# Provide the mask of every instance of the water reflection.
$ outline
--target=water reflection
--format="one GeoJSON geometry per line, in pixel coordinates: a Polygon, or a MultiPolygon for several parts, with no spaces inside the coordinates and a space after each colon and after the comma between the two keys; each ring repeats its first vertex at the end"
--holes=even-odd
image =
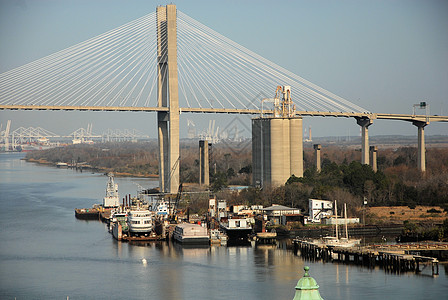
{"type": "MultiPolygon", "coordinates": [[[[368,269],[358,266],[307,261],[293,254],[289,240],[279,242],[278,247],[224,247],[190,248],[168,242],[154,242],[138,244],[119,242],[112,238],[104,224],[97,221],[81,221],[75,219],[73,208],[78,207],[89,207],[104,197],[105,176],[39,166],[19,161],[17,155],[0,155],[0,220],[2,228],[0,232],[0,293],[2,299],[51,299],[68,297],[75,299],[293,299],[295,285],[302,275],[304,265],[310,265],[310,275],[317,280],[323,299],[353,299],[373,300],[388,294],[388,299],[427,299],[429,290],[433,299],[446,299],[448,265],[440,265],[440,277],[435,277],[389,274],[380,269],[368,269]],[[143,257],[148,261],[146,267],[142,262],[143,257]]],[[[136,191],[131,178],[119,184],[124,193],[136,191]]]]}

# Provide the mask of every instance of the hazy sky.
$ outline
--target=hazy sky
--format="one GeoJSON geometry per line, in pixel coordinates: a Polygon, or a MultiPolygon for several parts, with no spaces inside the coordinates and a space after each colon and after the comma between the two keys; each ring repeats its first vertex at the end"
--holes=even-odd
{"type": "MultiPolygon", "coordinates": [[[[200,1],[175,1],[178,9],[216,31],[279,65],[336,94],[373,112],[386,113],[412,113],[412,105],[421,101],[428,101],[432,114],[448,115],[448,1],[417,0],[353,1],[200,1]]],[[[145,0],[33,0],[0,0],[0,72],[4,72],[91,38],[154,11],[157,5],[164,5],[164,2],[145,0]]],[[[20,127],[39,126],[59,134],[67,134],[89,123],[93,123],[93,131],[99,133],[108,128],[135,128],[156,138],[156,115],[152,113],[38,112],[0,111],[0,119],[3,127],[8,119],[12,119],[12,130],[20,127]]],[[[335,136],[359,135],[359,128],[354,119],[314,118],[304,118],[304,127],[312,126],[314,136],[335,136]]],[[[417,135],[416,127],[407,122],[376,120],[370,128],[370,135],[396,134],[417,135]]],[[[234,122],[235,116],[228,116],[181,114],[181,136],[186,136],[187,118],[193,120],[200,129],[208,126],[207,118],[216,119],[217,124],[223,129],[230,122],[234,122]]],[[[448,123],[433,123],[426,127],[426,134],[448,134],[448,123]]],[[[239,126],[248,136],[250,132],[248,117],[241,117],[239,126]]]]}

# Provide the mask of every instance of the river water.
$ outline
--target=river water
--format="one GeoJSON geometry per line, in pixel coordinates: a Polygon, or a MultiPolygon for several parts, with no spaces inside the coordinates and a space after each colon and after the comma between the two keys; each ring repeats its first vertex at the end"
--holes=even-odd
{"type": "MultiPolygon", "coordinates": [[[[286,242],[280,243],[278,247],[226,247],[186,248],[179,245],[165,242],[156,242],[145,245],[133,245],[115,241],[101,222],[76,220],[74,216],[74,208],[87,207],[100,202],[105,193],[107,177],[103,175],[37,165],[20,160],[24,154],[3,154],[0,158],[0,299],[95,299],[293,299],[295,291],[294,287],[302,275],[304,265],[310,266],[310,274],[319,283],[321,296],[326,299],[448,299],[447,265],[440,265],[440,275],[436,277],[427,276],[432,270],[426,270],[420,275],[411,274],[397,275],[387,273],[380,269],[370,270],[363,267],[339,264],[304,261],[286,249],[286,242]],[[141,262],[144,257],[147,261],[146,266],[141,262]]],[[[156,181],[146,179],[116,178],[121,196],[131,193],[135,195],[137,183],[147,188],[157,186],[156,181]]]]}

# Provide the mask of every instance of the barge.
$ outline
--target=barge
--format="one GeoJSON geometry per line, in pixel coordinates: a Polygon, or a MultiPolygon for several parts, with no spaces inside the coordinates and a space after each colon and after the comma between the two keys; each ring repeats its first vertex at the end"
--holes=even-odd
{"type": "Polygon", "coordinates": [[[99,218],[100,211],[97,207],[93,207],[91,208],[87,208],[75,209],[75,216],[77,219],[88,220],[98,220],[99,218]]]}
{"type": "Polygon", "coordinates": [[[173,235],[174,240],[178,242],[183,244],[206,245],[210,244],[210,239],[206,228],[201,226],[202,225],[194,224],[184,223],[176,226],[174,230],[173,235]]]}
{"type": "Polygon", "coordinates": [[[249,237],[252,232],[252,227],[246,218],[230,218],[220,222],[220,227],[222,231],[226,234],[228,238],[228,242],[232,243],[233,242],[242,242],[244,243],[249,242],[249,237]]]}

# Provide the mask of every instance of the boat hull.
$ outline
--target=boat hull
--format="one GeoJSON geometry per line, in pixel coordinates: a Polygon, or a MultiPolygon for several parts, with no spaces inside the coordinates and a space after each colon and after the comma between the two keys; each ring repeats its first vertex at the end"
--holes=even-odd
{"type": "Polygon", "coordinates": [[[117,223],[113,225],[112,234],[115,239],[119,241],[121,241],[123,236],[123,233],[121,224],[117,223]]]}
{"type": "Polygon", "coordinates": [[[96,209],[75,209],[75,216],[77,219],[88,220],[98,220],[99,218],[99,211],[96,209]]]}
{"type": "Polygon", "coordinates": [[[149,233],[153,230],[153,226],[151,225],[152,226],[139,227],[135,227],[135,225],[131,225],[133,226],[130,226],[129,231],[132,233],[149,233]]]}
{"type": "Polygon", "coordinates": [[[230,228],[223,226],[221,226],[221,230],[224,231],[228,238],[229,243],[230,242],[248,242],[248,238],[249,236],[252,232],[252,228],[246,228],[236,229],[230,228]]]}
{"type": "Polygon", "coordinates": [[[211,242],[209,242],[209,238],[208,236],[204,237],[184,237],[180,235],[176,234],[173,234],[173,236],[174,240],[178,242],[183,244],[196,245],[207,245],[211,242]]]}

